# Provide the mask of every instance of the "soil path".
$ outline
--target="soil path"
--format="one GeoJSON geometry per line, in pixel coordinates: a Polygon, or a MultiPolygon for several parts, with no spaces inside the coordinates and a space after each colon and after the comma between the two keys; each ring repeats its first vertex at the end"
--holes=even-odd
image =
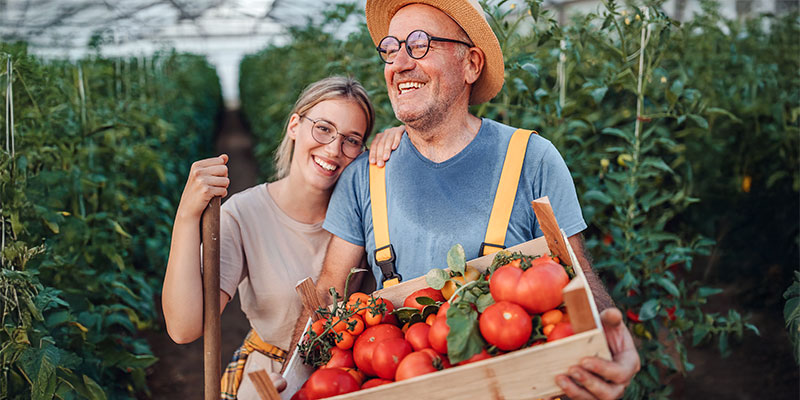
{"type": "MultiPolygon", "coordinates": [[[[175,344],[167,335],[164,327],[163,314],[159,314],[160,331],[145,334],[153,352],[160,360],[148,370],[148,383],[153,399],[203,399],[203,340],[199,339],[192,343],[184,345],[175,344]]],[[[257,166],[252,152],[253,144],[252,135],[247,131],[238,110],[229,110],[224,113],[221,129],[216,142],[216,152],[229,154],[229,176],[231,180],[229,188],[229,196],[257,183],[257,166]]],[[[221,317],[222,335],[222,369],[226,366],[235,350],[240,346],[249,329],[249,324],[240,307],[238,295],[225,308],[221,317]]],[[[161,310],[159,297],[157,307],[161,310]]]]}

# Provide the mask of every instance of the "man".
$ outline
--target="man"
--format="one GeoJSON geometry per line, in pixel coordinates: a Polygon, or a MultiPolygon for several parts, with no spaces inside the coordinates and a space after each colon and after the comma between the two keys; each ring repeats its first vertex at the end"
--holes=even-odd
{"type": "MultiPolygon", "coordinates": [[[[550,142],[534,134],[522,143],[527,147],[504,243],[484,243],[484,237],[499,178],[514,129],[487,119],[479,119],[469,113],[468,106],[488,101],[498,93],[503,83],[503,61],[500,47],[476,0],[367,0],[366,10],[368,27],[385,66],[384,73],[389,97],[397,118],[405,124],[407,133],[384,167],[390,243],[396,255],[394,265],[397,273],[407,280],[423,275],[432,267],[444,267],[447,250],[455,243],[462,243],[469,259],[479,256],[482,245],[511,246],[542,235],[529,201],[544,196],[549,197],[558,221],[577,253],[602,313],[602,320],[614,361],[588,358],[569,370],[569,376],[558,376],[557,382],[571,398],[619,398],[639,367],[638,355],[620,314],[597,279],[584,255],[580,232],[585,228],[571,176],[562,158],[550,142]]],[[[374,237],[369,165],[366,155],[361,155],[342,175],[332,197],[323,227],[333,234],[317,286],[327,300],[327,288],[334,287],[341,293],[349,270],[360,263],[366,253],[379,281],[392,277],[376,268],[376,241],[374,237]]]]}

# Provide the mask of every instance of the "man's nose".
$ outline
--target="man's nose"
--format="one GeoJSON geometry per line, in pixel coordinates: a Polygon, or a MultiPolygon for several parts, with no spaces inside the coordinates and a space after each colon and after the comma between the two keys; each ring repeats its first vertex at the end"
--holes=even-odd
{"type": "Polygon", "coordinates": [[[396,71],[404,71],[409,70],[414,68],[416,60],[410,57],[409,53],[408,55],[406,44],[403,45],[396,54],[395,58],[393,62],[390,66],[396,71]]]}

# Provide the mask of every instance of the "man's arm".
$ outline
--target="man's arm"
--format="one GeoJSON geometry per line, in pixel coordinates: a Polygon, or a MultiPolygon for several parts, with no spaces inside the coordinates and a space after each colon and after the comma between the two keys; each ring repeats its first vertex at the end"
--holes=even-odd
{"type": "MultiPolygon", "coordinates": [[[[337,292],[342,295],[344,291],[345,282],[348,274],[351,268],[360,266],[365,252],[364,247],[352,244],[342,239],[337,236],[333,235],[327,248],[321,273],[316,285],[319,298],[324,304],[329,304],[332,300],[328,290],[332,287],[336,288],[337,292]]],[[[295,348],[299,341],[306,323],[311,314],[304,308],[296,323],[293,334],[290,350],[295,348]]]]}
{"type": "Polygon", "coordinates": [[[623,321],[621,312],[615,307],[608,293],[593,271],[590,263],[585,254],[582,235],[578,234],[569,237],[570,243],[583,270],[593,294],[598,308],[601,312],[601,321],[613,360],[609,361],[594,357],[584,357],[578,365],[570,367],[567,375],[560,375],[556,377],[556,382],[571,399],[616,399],[621,397],[635,375],[640,369],[640,359],[631,335],[623,321]]]}
{"type": "Polygon", "coordinates": [[[585,252],[583,235],[579,233],[569,237],[569,242],[580,264],[593,295],[599,312],[614,306],[613,301],[610,296],[605,287],[594,272],[592,265],[585,252]]]}

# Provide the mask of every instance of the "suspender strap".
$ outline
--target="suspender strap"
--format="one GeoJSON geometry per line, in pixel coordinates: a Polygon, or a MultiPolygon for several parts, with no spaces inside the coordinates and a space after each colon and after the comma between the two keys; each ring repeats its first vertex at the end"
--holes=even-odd
{"type": "Polygon", "coordinates": [[[491,213],[484,242],[481,246],[480,251],[481,256],[493,253],[505,248],[504,244],[511,213],[513,207],[521,171],[530,135],[534,131],[518,129],[512,136],[509,143],[491,213]]]}
{"type": "Polygon", "coordinates": [[[373,254],[375,263],[381,269],[383,276],[383,287],[389,287],[397,284],[403,279],[397,272],[395,266],[396,255],[390,243],[388,225],[385,172],[385,167],[378,167],[370,163],[369,170],[370,190],[373,226],[376,249],[373,254]]]}

